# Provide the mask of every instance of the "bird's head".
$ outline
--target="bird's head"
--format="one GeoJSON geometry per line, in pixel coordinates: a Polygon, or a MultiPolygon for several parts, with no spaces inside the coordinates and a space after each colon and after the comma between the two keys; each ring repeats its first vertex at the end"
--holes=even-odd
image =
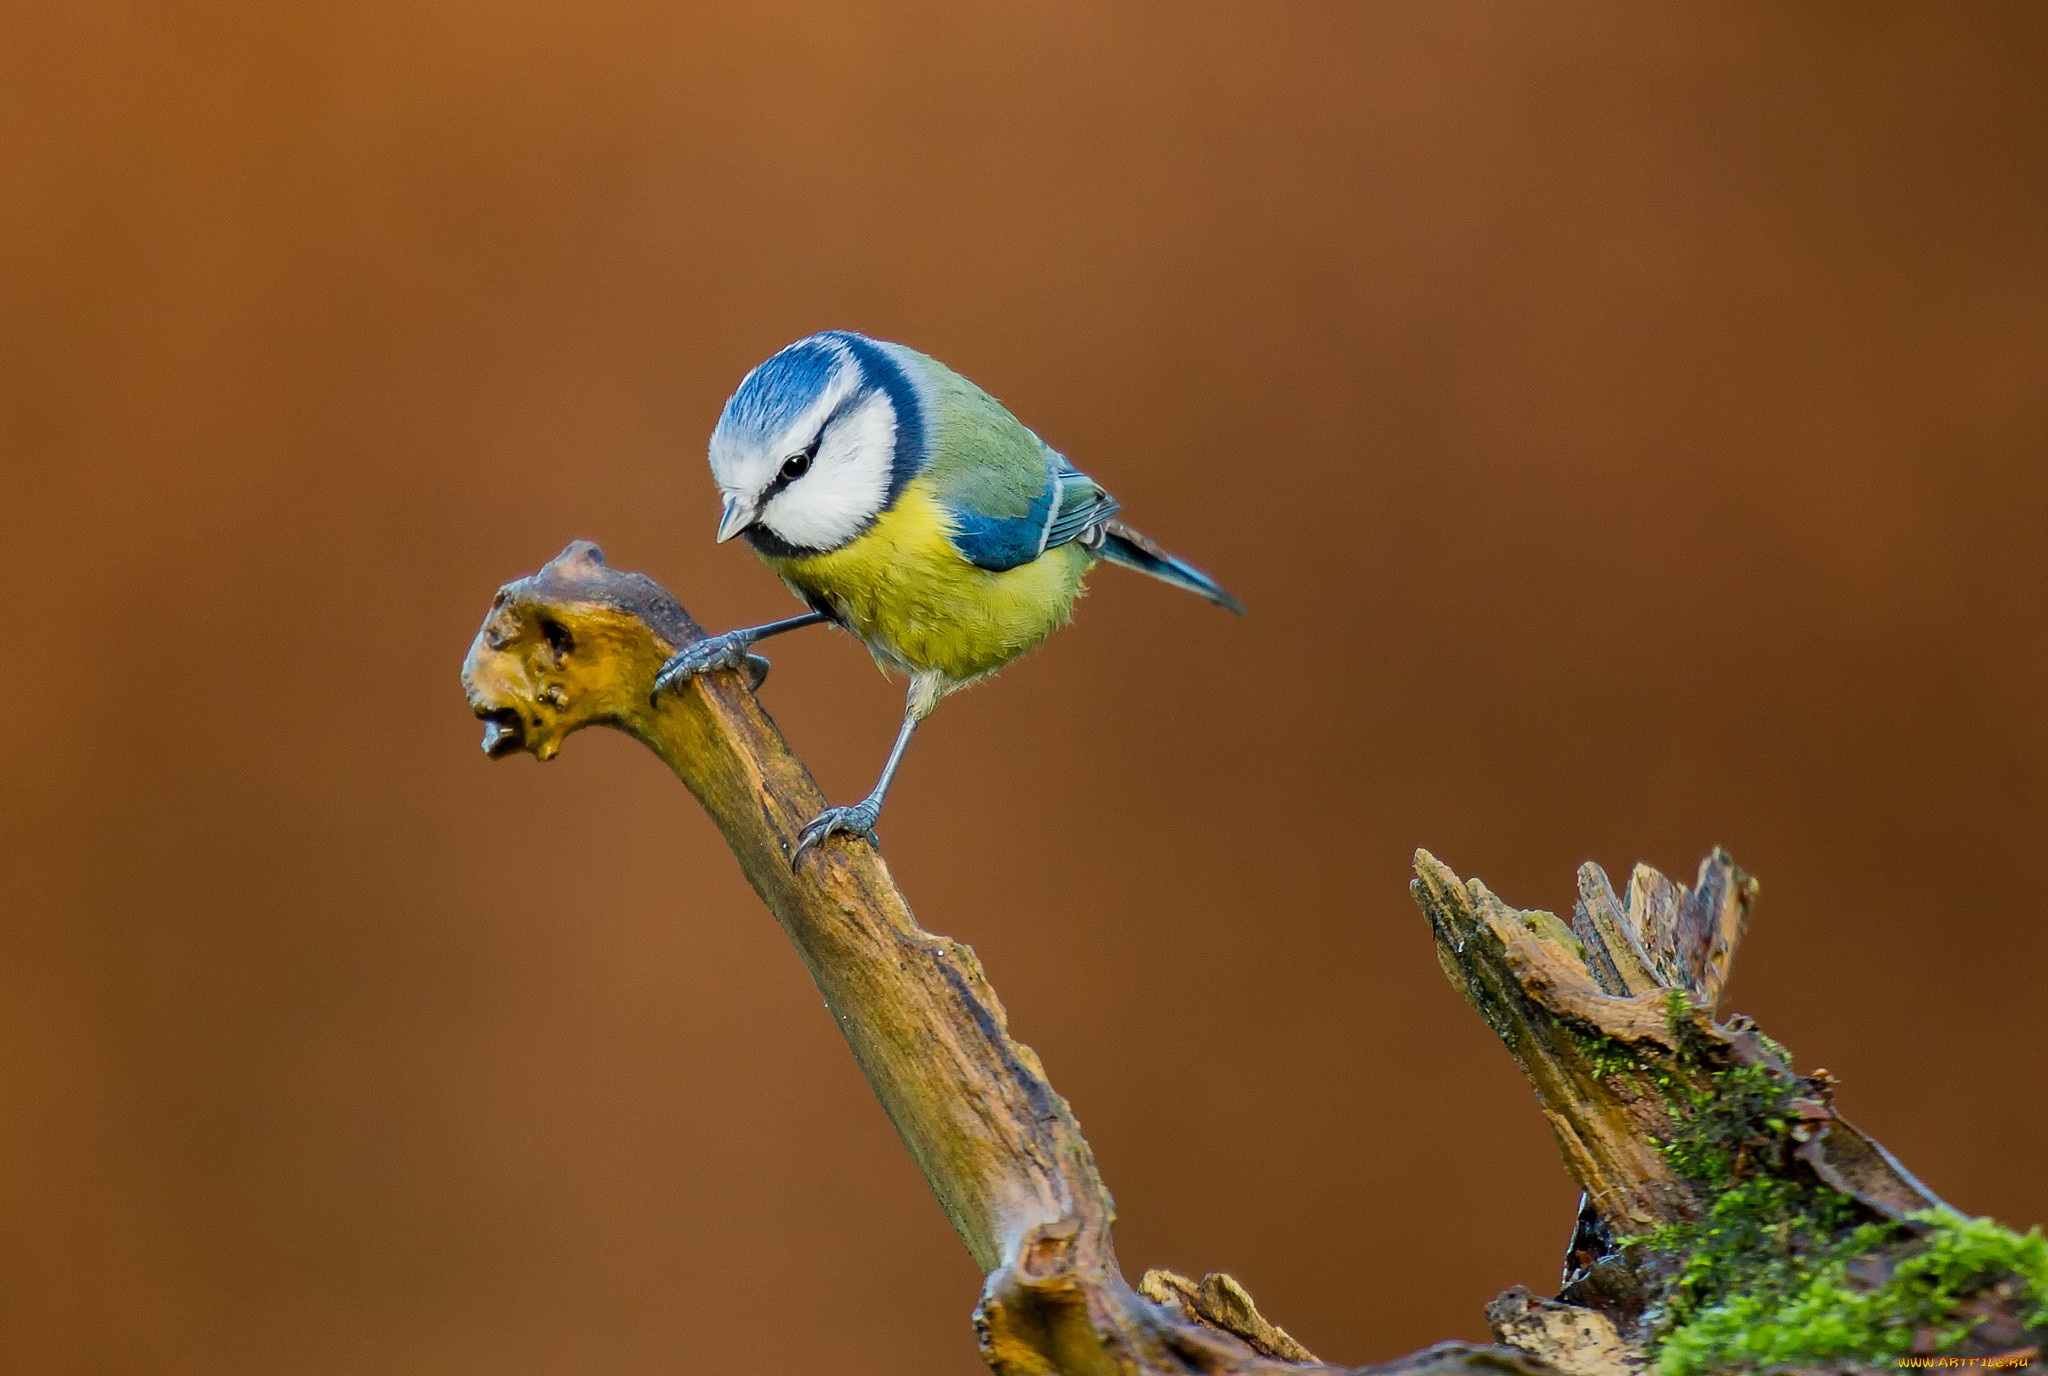
{"type": "Polygon", "coordinates": [[[835,549],[856,537],[890,506],[922,461],[925,428],[919,399],[903,364],[909,352],[843,331],[815,335],[788,346],[749,373],[727,403],[709,444],[709,463],[725,503],[716,538],[721,542],[743,533],[764,553],[790,555],[835,549]]]}

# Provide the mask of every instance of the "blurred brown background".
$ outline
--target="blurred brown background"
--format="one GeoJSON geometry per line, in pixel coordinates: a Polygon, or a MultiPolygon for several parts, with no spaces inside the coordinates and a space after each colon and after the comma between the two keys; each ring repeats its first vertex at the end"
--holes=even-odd
{"type": "MultiPolygon", "coordinates": [[[[1523,905],[1568,906],[1580,860],[1691,871],[1719,841],[1765,881],[1730,1003],[1843,1080],[1842,1105],[1958,1206],[2024,1226],[2048,1216],[2044,862],[2048,857],[2048,12],[2037,5],[915,4],[69,2],[0,8],[0,427],[11,582],[0,977],[0,1368],[27,1373],[624,1373],[708,1370],[973,1373],[976,1275],[874,1104],[807,979],[686,793],[637,745],[591,732],[552,765],[484,760],[456,671],[493,590],[582,536],[665,582],[714,628],[785,614],[793,604],[743,548],[717,548],[703,441],[745,369],[807,331],[846,326],[927,349],[980,380],[1254,608],[1242,623],[1148,581],[1104,570],[1075,627],[996,683],[949,702],[917,744],[883,827],[890,860],[928,926],[970,940],[1089,1133],[1122,1209],[1126,1263],[1229,1271],[1318,1352],[1359,1363],[1482,1329],[1481,1304],[1509,1283],[1552,1286],[1575,1198],[1514,1067],[1438,972],[1404,883],[1417,844],[1523,905]]],[[[768,704],[836,799],[868,788],[901,706],[851,641],[820,632],[778,643],[768,704]]]]}

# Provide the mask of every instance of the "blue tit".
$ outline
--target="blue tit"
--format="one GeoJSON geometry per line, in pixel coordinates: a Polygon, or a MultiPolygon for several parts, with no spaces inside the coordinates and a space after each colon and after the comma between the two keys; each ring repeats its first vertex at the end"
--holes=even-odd
{"type": "Polygon", "coordinates": [[[902,671],[910,682],[905,718],[874,791],[857,805],[828,808],[802,831],[792,861],[836,831],[875,841],[873,827],[914,730],[945,695],[991,674],[1034,647],[1067,621],[1089,569],[1102,559],[1144,572],[1242,615],[1243,605],[1210,578],[1118,520],[1119,503],[974,384],[923,353],[849,332],[827,332],[794,343],[749,372],[726,404],[709,444],[709,466],[724,499],[718,542],[741,535],[810,609],[803,615],[700,640],[666,662],[655,682],[656,695],[696,674],[746,663],[756,642],[807,625],[834,623],[862,640],[884,672],[902,671]]]}

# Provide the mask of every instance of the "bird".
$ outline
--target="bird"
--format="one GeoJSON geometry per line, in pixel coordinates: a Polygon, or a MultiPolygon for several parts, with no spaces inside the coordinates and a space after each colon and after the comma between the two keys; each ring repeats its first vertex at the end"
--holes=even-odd
{"type": "Polygon", "coordinates": [[[1119,520],[1119,502],[974,383],[924,353],[848,331],[827,331],[794,342],[748,372],[726,403],[708,444],[709,466],[722,498],[716,542],[741,536],[808,608],[802,615],[699,639],[669,658],[655,676],[650,701],[699,674],[752,664],[758,684],[767,664],[751,651],[759,641],[812,625],[833,624],[859,637],[882,670],[910,678],[904,719],[874,790],[856,804],[827,808],[801,830],[790,864],[837,832],[879,847],[875,823],[914,732],[944,696],[999,671],[1066,623],[1091,567],[1102,561],[1138,570],[1243,616],[1245,605],[1207,575],[1119,520]]]}

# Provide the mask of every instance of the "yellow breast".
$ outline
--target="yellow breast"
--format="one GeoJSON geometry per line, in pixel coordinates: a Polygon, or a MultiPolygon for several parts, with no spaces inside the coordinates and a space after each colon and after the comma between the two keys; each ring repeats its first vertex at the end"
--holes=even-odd
{"type": "Polygon", "coordinates": [[[948,539],[945,513],[926,488],[914,480],[867,532],[837,550],[792,559],[764,558],[798,595],[825,602],[866,643],[884,667],[913,672],[937,670],[957,685],[993,671],[1030,649],[1067,620],[1092,557],[1078,545],[1063,545],[1027,564],[999,573],[980,568],[963,559],[948,539]]]}

